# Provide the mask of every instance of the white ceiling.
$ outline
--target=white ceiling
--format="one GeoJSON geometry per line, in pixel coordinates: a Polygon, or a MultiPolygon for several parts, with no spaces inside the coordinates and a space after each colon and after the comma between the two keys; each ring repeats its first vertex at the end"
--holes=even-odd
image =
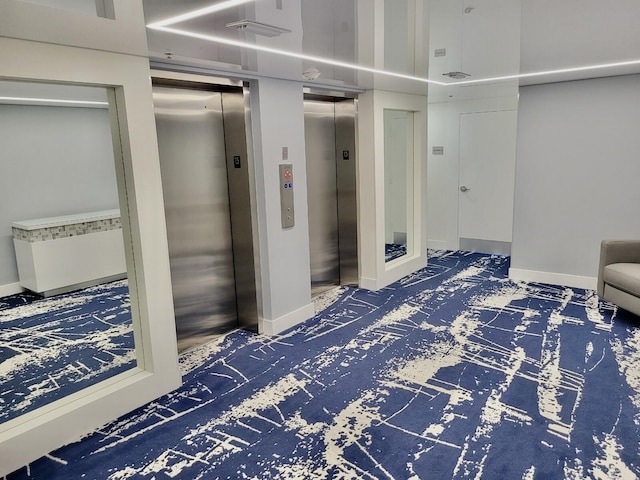
{"type": "MultiPolygon", "coordinates": [[[[640,2],[636,0],[616,0],[612,1],[592,0],[523,0],[522,7],[521,66],[522,71],[533,71],[640,59],[640,2]]],[[[640,68],[636,65],[635,72],[640,72],[640,68]]]]}
{"type": "MultiPolygon", "coordinates": [[[[442,81],[444,71],[461,70],[471,74],[470,79],[509,75],[640,59],[640,2],[636,0],[487,0],[426,0],[429,11],[429,74],[431,79],[442,81]],[[446,58],[434,58],[434,48],[446,48],[446,58]]],[[[358,0],[282,0],[285,11],[291,2],[300,3],[303,37],[302,52],[357,64],[358,31],[367,30],[357,19],[358,0]]],[[[159,56],[170,51],[175,62],[217,62],[241,69],[247,53],[241,49],[167,33],[148,30],[149,50],[159,56]]],[[[251,17],[254,6],[248,4],[187,22],[183,27],[203,33],[244,40],[244,35],[225,27],[226,23],[251,17]]],[[[210,0],[143,0],[146,20],[150,22],[216,3],[210,0]]],[[[629,67],[606,70],[594,70],[558,76],[531,78],[521,82],[525,84],[630,73],[640,73],[640,64],[629,67]]],[[[344,69],[325,66],[319,67],[323,74],[322,80],[331,83],[360,84],[362,78],[344,69]]],[[[374,6],[374,0],[360,0],[361,7],[374,6]]],[[[385,0],[401,5],[412,0],[385,0]]],[[[277,0],[255,0],[259,2],[276,4],[277,0]]]]}

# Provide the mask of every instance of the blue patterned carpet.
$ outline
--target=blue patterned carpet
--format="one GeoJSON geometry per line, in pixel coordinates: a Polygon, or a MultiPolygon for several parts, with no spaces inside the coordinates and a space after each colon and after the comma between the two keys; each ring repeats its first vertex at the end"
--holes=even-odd
{"type": "Polygon", "coordinates": [[[406,245],[400,244],[385,244],[385,263],[405,255],[407,253],[407,249],[406,245]]]}
{"type": "Polygon", "coordinates": [[[19,471],[8,478],[67,479],[414,479],[632,479],[640,476],[640,331],[638,318],[599,301],[594,292],[537,284],[514,283],[507,279],[508,257],[435,251],[426,268],[378,292],[344,288],[326,294],[319,303],[325,308],[311,320],[280,336],[270,338],[238,330],[181,357],[185,384],[178,390],[19,471]]]}
{"type": "Polygon", "coordinates": [[[136,365],[128,286],[126,280],[104,284],[67,294],[44,298],[28,293],[20,294],[0,299],[0,423],[10,420],[27,412],[79,391],[136,365]]]}

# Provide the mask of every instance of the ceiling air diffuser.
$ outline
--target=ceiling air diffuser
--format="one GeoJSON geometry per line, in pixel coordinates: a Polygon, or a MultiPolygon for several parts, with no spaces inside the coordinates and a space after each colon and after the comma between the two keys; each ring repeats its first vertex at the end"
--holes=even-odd
{"type": "Polygon", "coordinates": [[[470,76],[470,74],[458,71],[453,71],[451,72],[443,73],[443,76],[447,76],[453,79],[463,79],[470,76]]]}
{"type": "Polygon", "coordinates": [[[232,28],[236,28],[237,30],[264,36],[269,37],[275,37],[285,33],[291,33],[291,30],[250,20],[243,20],[226,24],[226,27],[232,28]]]}

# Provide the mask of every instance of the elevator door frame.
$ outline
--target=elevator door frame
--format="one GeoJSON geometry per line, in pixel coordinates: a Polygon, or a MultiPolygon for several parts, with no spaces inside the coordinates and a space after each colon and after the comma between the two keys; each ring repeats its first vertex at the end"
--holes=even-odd
{"type": "MultiPolygon", "coordinates": [[[[234,326],[253,331],[258,330],[258,305],[254,253],[254,245],[255,239],[252,224],[253,212],[251,206],[250,193],[248,146],[250,131],[247,127],[250,113],[245,107],[248,102],[249,89],[246,83],[231,80],[207,78],[200,82],[198,78],[194,80],[192,75],[182,75],[171,72],[152,71],[152,81],[154,86],[178,89],[220,93],[221,97],[226,173],[231,241],[233,264],[235,299],[237,322],[234,326]]],[[[180,321],[176,315],[176,322],[180,321]]],[[[174,284],[174,297],[176,293],[174,284]]]]}
{"type": "MultiPolygon", "coordinates": [[[[339,285],[358,285],[359,271],[357,235],[357,208],[356,173],[357,161],[356,138],[357,114],[357,99],[353,96],[328,96],[324,94],[304,93],[304,101],[320,102],[333,105],[335,148],[334,154],[336,169],[336,192],[337,239],[338,245],[339,285]]],[[[309,218],[310,225],[314,219],[309,218]]]]}

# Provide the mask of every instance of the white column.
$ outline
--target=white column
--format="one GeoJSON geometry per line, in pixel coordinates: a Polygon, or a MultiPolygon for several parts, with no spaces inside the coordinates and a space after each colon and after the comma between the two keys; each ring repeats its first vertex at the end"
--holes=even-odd
{"type": "MultiPolygon", "coordinates": [[[[359,283],[361,287],[376,290],[426,266],[426,177],[427,91],[426,84],[412,80],[405,80],[390,76],[376,74],[369,81],[366,74],[360,74],[361,83],[368,82],[372,87],[358,99],[358,179],[359,231],[358,235],[360,274],[359,283]],[[385,202],[384,109],[394,109],[414,112],[415,123],[413,157],[413,213],[409,219],[412,250],[402,258],[391,263],[385,263],[385,202]]],[[[385,51],[390,53],[399,49],[410,51],[405,57],[404,70],[395,73],[425,75],[427,60],[422,43],[427,22],[425,1],[413,0],[406,5],[406,18],[394,18],[395,22],[385,21],[385,3],[388,11],[393,11],[395,0],[374,0],[374,9],[359,3],[358,18],[358,43],[359,63],[382,70],[391,70],[398,62],[385,61],[385,51]],[[397,29],[402,20],[406,22],[404,31],[412,33],[406,37],[395,35],[389,29],[397,29]],[[405,40],[410,43],[412,48],[406,47],[405,40]],[[388,27],[385,33],[385,23],[388,27]]]]}
{"type": "MultiPolygon", "coordinates": [[[[262,76],[251,84],[251,110],[256,191],[257,222],[259,242],[258,263],[260,305],[259,330],[266,334],[276,334],[313,316],[314,312],[311,297],[305,147],[303,96],[303,82],[280,79],[284,77],[302,79],[301,60],[258,51],[249,56],[248,60],[262,76]],[[293,227],[283,228],[281,222],[279,164],[293,164],[294,207],[295,223],[293,227]]],[[[275,38],[255,36],[255,41],[262,46],[300,52],[302,41],[301,10],[300,1],[282,0],[282,9],[278,9],[278,2],[256,2],[253,13],[256,21],[292,30],[275,38]]]]}

